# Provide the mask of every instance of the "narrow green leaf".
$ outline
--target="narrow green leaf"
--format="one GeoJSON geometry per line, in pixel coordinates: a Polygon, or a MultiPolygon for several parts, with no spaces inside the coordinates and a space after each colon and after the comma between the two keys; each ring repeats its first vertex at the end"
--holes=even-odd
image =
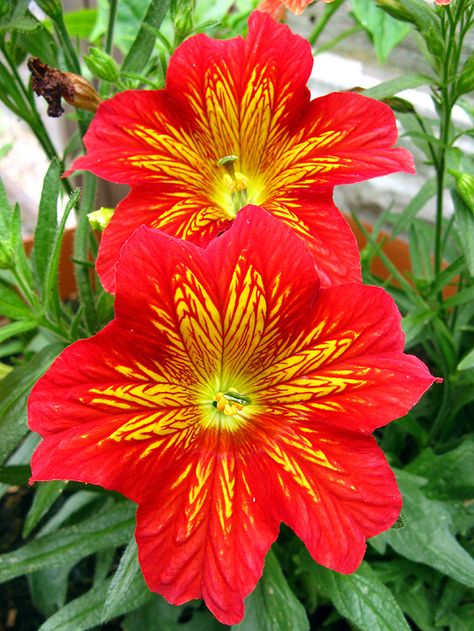
{"type": "Polygon", "coordinates": [[[23,537],[26,538],[31,532],[52,505],[61,494],[66,486],[67,482],[60,480],[56,481],[44,482],[40,483],[36,490],[36,492],[31,506],[26,518],[23,530],[23,537]]]}
{"type": "Polygon", "coordinates": [[[39,537],[16,550],[0,555],[0,582],[4,582],[23,574],[28,574],[45,567],[61,566],[67,563],[77,561],[96,551],[124,544],[130,537],[135,521],[134,516],[135,508],[130,502],[121,502],[105,513],[87,520],[79,524],[60,529],[53,533],[39,537]]]}
{"type": "Polygon", "coordinates": [[[119,614],[115,613],[120,610],[121,604],[123,600],[127,595],[131,584],[141,571],[138,562],[137,546],[134,536],[130,541],[122,556],[117,570],[112,578],[105,602],[103,608],[102,621],[108,620],[119,614]]]}
{"type": "MultiPolygon", "coordinates": [[[[37,631],[84,631],[101,624],[101,617],[104,601],[107,596],[111,581],[107,580],[93,588],[92,590],[70,602],[46,621],[37,631]]],[[[153,596],[146,586],[140,573],[130,584],[127,594],[118,607],[116,615],[121,615],[142,606],[153,596]]]]}
{"type": "Polygon", "coordinates": [[[66,207],[53,241],[51,248],[51,252],[45,272],[44,283],[44,293],[43,291],[45,310],[51,310],[56,320],[59,320],[60,304],[58,281],[58,271],[62,241],[67,220],[71,212],[76,206],[80,193],[79,189],[76,189],[71,195],[66,207]]]}
{"type": "Polygon", "coordinates": [[[51,162],[45,177],[43,184],[38,213],[38,218],[34,238],[34,246],[32,256],[33,267],[36,273],[39,287],[43,289],[44,280],[49,261],[52,254],[52,248],[57,230],[57,206],[60,184],[60,169],[59,162],[54,158],[51,162]]]}
{"type": "Polygon", "coordinates": [[[0,482],[5,484],[14,485],[25,486],[28,480],[31,475],[31,470],[29,465],[10,465],[6,466],[0,466],[0,482]]]}
{"type": "Polygon", "coordinates": [[[409,73],[395,79],[389,80],[371,88],[367,89],[362,92],[365,96],[381,100],[392,96],[404,90],[412,88],[416,88],[430,83],[431,79],[429,76],[421,74],[409,73]]]}
{"type": "Polygon", "coordinates": [[[4,325],[0,328],[0,343],[12,337],[20,334],[26,332],[30,331],[38,327],[38,323],[33,320],[20,320],[15,322],[4,325]]]}
{"type": "Polygon", "coordinates": [[[31,596],[35,606],[46,618],[52,615],[59,609],[64,606],[66,600],[68,588],[68,575],[74,565],[70,563],[59,567],[44,568],[27,576],[31,596]]]}
{"type": "MultiPolygon", "coordinates": [[[[341,574],[317,565],[313,560],[314,568],[312,573],[316,578],[319,590],[331,599],[338,612],[362,631],[411,631],[409,626],[391,591],[383,584],[369,565],[365,561],[354,574],[346,575],[341,574]]],[[[395,532],[403,532],[403,528],[395,532]]]]}
{"type": "Polygon", "coordinates": [[[467,267],[471,276],[474,276],[474,214],[456,190],[452,190],[451,193],[455,209],[455,216],[454,223],[461,245],[466,262],[467,267]]]}
{"type": "Polygon", "coordinates": [[[470,587],[474,587],[474,560],[469,554],[458,542],[452,532],[453,527],[451,514],[447,505],[442,502],[428,499],[412,476],[405,472],[397,472],[397,480],[403,495],[403,508],[407,524],[405,528],[398,530],[390,530],[374,538],[383,543],[388,544],[399,554],[413,561],[426,564],[453,578],[459,582],[470,587]]]}
{"type": "Polygon", "coordinates": [[[16,368],[0,381],[0,463],[3,463],[9,454],[13,450],[28,431],[26,420],[26,400],[33,385],[46,370],[62,349],[63,345],[55,344],[46,347],[28,363],[16,368]]]}
{"type": "Polygon", "coordinates": [[[424,183],[424,184],[418,192],[403,210],[394,222],[392,236],[394,237],[409,228],[419,212],[423,209],[426,204],[436,193],[436,178],[432,177],[424,183]]]}
{"type": "Polygon", "coordinates": [[[2,279],[0,279],[0,315],[15,320],[23,320],[31,318],[32,314],[30,310],[20,297],[13,286],[2,279]]]}
{"type": "Polygon", "coordinates": [[[468,370],[474,367],[474,349],[473,349],[468,353],[467,353],[459,363],[457,367],[457,370],[461,371],[468,370]]]}
{"type": "Polygon", "coordinates": [[[153,29],[159,29],[168,9],[171,0],[151,0],[150,4],[142,24],[130,49],[124,61],[121,69],[125,72],[137,72],[142,71],[152,52],[157,36],[153,33],[153,29]],[[153,27],[150,30],[147,26],[153,27]]]}
{"type": "Polygon", "coordinates": [[[298,600],[290,588],[284,576],[274,553],[270,550],[266,557],[263,575],[254,591],[247,598],[245,604],[245,619],[239,624],[231,627],[232,631],[282,631],[305,631],[310,628],[304,607],[298,600]]]}
{"type": "Polygon", "coordinates": [[[450,308],[474,301],[474,286],[472,286],[462,290],[444,301],[443,306],[445,308],[450,308]]]}

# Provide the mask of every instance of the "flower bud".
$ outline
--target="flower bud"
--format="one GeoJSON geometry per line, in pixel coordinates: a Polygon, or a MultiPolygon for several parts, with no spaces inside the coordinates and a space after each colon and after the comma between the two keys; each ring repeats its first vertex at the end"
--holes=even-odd
{"type": "Polygon", "coordinates": [[[42,63],[40,59],[31,57],[28,61],[28,67],[32,75],[32,88],[38,96],[43,96],[48,104],[48,108],[47,112],[49,117],[59,117],[64,111],[61,102],[62,97],[70,104],[77,108],[95,112],[101,102],[101,98],[91,84],[81,76],[67,72],[62,72],[57,69],[42,63]]]}
{"type": "Polygon", "coordinates": [[[114,208],[101,207],[100,209],[89,213],[87,216],[90,224],[93,230],[97,230],[102,231],[107,227],[111,219],[114,212],[114,208]]]}
{"type": "Polygon", "coordinates": [[[376,0],[377,6],[382,9],[388,14],[398,20],[409,22],[413,22],[413,19],[411,15],[399,0],[376,0]]]}
{"type": "Polygon", "coordinates": [[[118,65],[112,57],[98,48],[94,47],[89,47],[89,55],[84,55],[83,59],[90,71],[97,77],[109,82],[116,82],[119,78],[119,72],[118,65]]]}

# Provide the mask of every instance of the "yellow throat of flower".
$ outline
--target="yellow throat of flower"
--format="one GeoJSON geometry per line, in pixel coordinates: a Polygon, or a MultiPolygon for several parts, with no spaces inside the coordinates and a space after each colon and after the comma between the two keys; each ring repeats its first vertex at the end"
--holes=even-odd
{"type": "Polygon", "coordinates": [[[216,200],[227,219],[234,219],[240,209],[250,203],[259,203],[255,190],[252,190],[251,183],[247,175],[235,169],[236,163],[239,159],[237,155],[227,155],[217,161],[217,165],[225,172],[218,177],[217,185],[216,200]]]}

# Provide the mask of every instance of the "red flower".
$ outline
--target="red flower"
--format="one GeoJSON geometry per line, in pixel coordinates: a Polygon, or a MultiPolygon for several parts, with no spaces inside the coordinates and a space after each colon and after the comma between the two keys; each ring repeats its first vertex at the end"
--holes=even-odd
{"type": "Polygon", "coordinates": [[[248,37],[219,41],[200,34],[182,43],[170,60],[166,89],[157,91],[126,91],[102,104],[85,138],[87,155],[74,162],[73,169],[87,169],[109,180],[129,184],[133,190],[118,207],[101,241],[97,268],[106,289],[114,289],[114,266],[122,245],[138,226],[145,224],[203,246],[229,226],[239,209],[249,203],[260,205],[295,229],[314,251],[322,285],[360,280],[359,253],[352,233],[331,199],[334,185],[358,181],[400,170],[413,171],[413,160],[406,150],[392,147],[397,135],[394,116],[386,104],[353,93],[336,93],[311,101],[306,85],[313,62],[309,43],[263,13],[255,12],[250,16],[248,37]]]}
{"type": "Polygon", "coordinates": [[[116,315],[114,320],[92,339],[78,341],[64,351],[34,388],[29,401],[29,425],[44,437],[32,459],[33,480],[69,479],[97,484],[120,492],[138,504],[136,535],[141,566],[149,587],[176,605],[201,596],[222,623],[235,624],[243,617],[243,598],[254,588],[262,572],[265,554],[276,538],[282,520],[297,533],[317,562],[344,573],[355,571],[365,552],[365,540],[390,527],[400,512],[401,500],[393,474],[370,432],[407,412],[434,380],[422,362],[404,353],[399,311],[383,289],[356,284],[320,289],[312,254],[287,226],[259,208],[250,206],[239,213],[233,227],[205,249],[142,226],[123,247],[117,267],[116,315]]]}

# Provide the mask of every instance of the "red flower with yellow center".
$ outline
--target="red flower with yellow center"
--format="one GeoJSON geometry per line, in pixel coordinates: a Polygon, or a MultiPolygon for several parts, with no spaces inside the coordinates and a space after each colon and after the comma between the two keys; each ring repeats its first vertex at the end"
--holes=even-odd
{"type": "Polygon", "coordinates": [[[356,243],[348,225],[331,200],[334,184],[350,183],[400,170],[413,171],[413,161],[406,149],[392,148],[397,136],[394,115],[386,105],[354,93],[336,93],[311,101],[306,85],[313,62],[309,43],[266,15],[257,11],[250,16],[248,37],[221,41],[200,34],[185,41],[171,57],[165,90],[126,91],[101,104],[84,140],[88,154],[75,162],[72,169],[86,169],[106,179],[131,185],[131,193],[118,207],[102,239],[96,268],[106,289],[114,289],[114,266],[123,243],[142,223],[203,246],[230,225],[240,208],[248,203],[261,206],[290,225],[307,243],[315,254],[322,285],[360,280],[360,261],[356,243]]]}
{"type": "Polygon", "coordinates": [[[233,226],[205,249],[142,226],[124,246],[117,265],[116,318],[92,339],[78,341],[64,351],[34,388],[29,400],[29,425],[44,437],[32,459],[32,480],[69,479],[97,484],[120,492],[138,504],[136,536],[141,567],[149,587],[176,604],[200,597],[222,623],[235,624],[243,617],[243,598],[254,588],[262,572],[265,554],[276,538],[282,521],[296,532],[317,562],[344,573],[355,571],[365,552],[365,540],[390,527],[399,515],[401,500],[393,474],[370,432],[407,412],[434,380],[423,363],[404,353],[399,311],[385,290],[356,283],[321,289],[312,254],[291,229],[261,209],[250,206],[240,212],[233,226]]]}

